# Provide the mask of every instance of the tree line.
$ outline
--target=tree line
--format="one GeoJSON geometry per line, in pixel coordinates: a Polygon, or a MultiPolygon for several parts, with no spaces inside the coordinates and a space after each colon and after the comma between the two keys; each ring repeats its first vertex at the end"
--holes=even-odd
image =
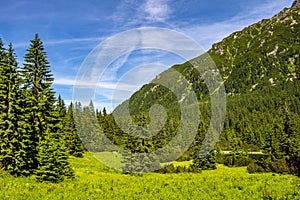
{"type": "MultiPolygon", "coordinates": [[[[24,59],[24,64],[20,67],[17,62],[15,54],[11,43],[6,50],[0,41],[0,162],[1,168],[17,176],[34,174],[38,180],[58,182],[65,178],[74,177],[74,173],[68,162],[68,155],[81,157],[84,149],[82,142],[87,150],[96,152],[107,151],[114,151],[116,145],[135,153],[147,153],[155,151],[168,144],[176,133],[180,124],[180,110],[176,97],[165,88],[160,86],[151,92],[146,92],[156,85],[150,84],[146,85],[131,97],[129,104],[132,121],[140,127],[132,127],[125,118],[118,122],[122,124],[123,131],[116,122],[112,113],[108,114],[105,109],[100,111],[94,108],[93,101],[87,106],[82,106],[79,102],[71,103],[67,108],[61,97],[56,98],[52,85],[54,79],[40,38],[36,35],[31,42],[24,59]],[[137,134],[146,136],[151,134],[141,127],[150,124],[149,108],[156,103],[161,104],[165,107],[168,118],[159,133],[153,136],[145,138],[132,137],[137,134]],[[104,142],[103,132],[110,142],[104,142]],[[143,99],[146,93],[148,100],[143,99]]],[[[163,152],[168,157],[161,156],[157,163],[164,161],[173,161],[179,153],[183,155],[177,160],[194,160],[193,168],[202,169],[215,169],[217,161],[231,166],[249,165],[249,171],[281,171],[299,173],[299,161],[300,153],[299,146],[300,93],[300,84],[298,80],[274,86],[267,85],[257,90],[229,97],[227,103],[227,112],[224,129],[221,135],[220,141],[215,148],[204,158],[199,158],[199,151],[210,121],[210,101],[207,90],[196,71],[185,69],[189,66],[179,67],[175,69],[182,73],[193,83],[191,87],[195,90],[200,102],[199,106],[201,111],[200,121],[197,134],[192,144],[186,152],[181,152],[181,144],[174,144],[170,152],[163,152]],[[245,161],[243,152],[262,151],[266,156],[259,160],[251,159],[245,161]],[[223,156],[220,150],[229,150],[233,152],[229,156],[223,156]]],[[[190,124],[183,124],[185,131],[190,131],[190,124]]],[[[165,122],[155,119],[156,126],[165,122]]],[[[187,138],[179,138],[182,143],[188,142],[187,138]]],[[[122,105],[113,112],[122,112],[122,105]]],[[[129,158],[124,155],[124,159],[142,159],[140,158],[129,158]]],[[[130,171],[135,171],[134,166],[130,166],[130,171]]],[[[144,166],[135,166],[141,169],[144,166]]],[[[145,166],[152,162],[148,161],[145,166]]],[[[148,158],[152,160],[156,158],[148,158]]]]}

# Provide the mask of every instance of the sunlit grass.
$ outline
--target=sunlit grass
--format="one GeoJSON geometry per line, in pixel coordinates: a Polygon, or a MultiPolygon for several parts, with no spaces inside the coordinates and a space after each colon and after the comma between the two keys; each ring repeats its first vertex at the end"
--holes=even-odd
{"type": "MultiPolygon", "coordinates": [[[[90,154],[86,153],[84,158],[71,158],[70,162],[75,171],[76,176],[75,180],[67,180],[59,184],[45,183],[36,183],[34,177],[20,178],[15,178],[4,172],[0,172],[0,199],[76,199],[264,199],[262,198],[271,199],[300,199],[300,178],[290,175],[275,175],[271,173],[257,174],[248,174],[245,167],[241,167],[229,168],[222,165],[218,165],[218,169],[214,170],[204,171],[199,174],[186,173],[178,174],[163,174],[151,173],[131,175],[124,175],[116,171],[105,166],[90,154]]],[[[187,166],[188,162],[180,163],[175,161],[174,165],[181,164],[187,166]]],[[[107,154],[108,158],[111,155],[107,154]]]]}

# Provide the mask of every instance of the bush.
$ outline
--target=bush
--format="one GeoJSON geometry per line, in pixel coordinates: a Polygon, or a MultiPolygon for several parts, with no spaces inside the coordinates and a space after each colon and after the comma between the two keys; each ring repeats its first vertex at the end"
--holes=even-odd
{"type": "Polygon", "coordinates": [[[252,162],[247,166],[247,170],[249,173],[262,172],[271,172],[270,168],[269,167],[270,160],[268,159],[266,160],[264,160],[252,162]]]}
{"type": "Polygon", "coordinates": [[[254,161],[250,158],[250,157],[242,155],[238,155],[234,158],[231,156],[227,156],[224,160],[224,165],[227,166],[231,167],[232,166],[240,167],[243,166],[247,166],[252,162],[254,161]]]}
{"type": "Polygon", "coordinates": [[[269,167],[272,172],[279,173],[290,173],[290,169],[285,159],[280,159],[269,163],[269,167]]]}
{"type": "Polygon", "coordinates": [[[251,162],[247,167],[248,174],[249,173],[264,172],[265,172],[265,169],[261,167],[261,166],[254,162],[251,162]]]}
{"type": "Polygon", "coordinates": [[[247,166],[247,171],[250,173],[261,172],[265,172],[284,173],[290,173],[291,171],[290,167],[289,167],[287,162],[286,159],[282,158],[284,159],[280,159],[273,161],[268,160],[252,162],[247,166]]]}

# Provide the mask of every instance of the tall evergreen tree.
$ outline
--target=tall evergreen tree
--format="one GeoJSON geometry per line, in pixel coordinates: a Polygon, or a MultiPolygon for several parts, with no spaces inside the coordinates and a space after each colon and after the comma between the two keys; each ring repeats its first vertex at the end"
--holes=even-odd
{"type": "MultiPolygon", "coordinates": [[[[65,120],[61,120],[66,116],[67,112],[66,106],[64,101],[59,94],[56,107],[56,111],[58,112],[59,118],[62,122],[65,120]]],[[[64,125],[63,122],[62,125],[64,125]]]]}
{"type": "Polygon", "coordinates": [[[47,60],[42,41],[40,39],[36,33],[35,39],[31,41],[30,47],[25,56],[25,63],[23,68],[24,84],[26,90],[27,104],[31,110],[28,121],[31,126],[30,129],[30,133],[35,143],[36,152],[32,155],[35,162],[33,168],[38,170],[36,171],[38,180],[57,181],[62,180],[64,176],[69,176],[69,170],[63,170],[69,167],[67,159],[67,156],[64,156],[65,147],[61,147],[61,142],[59,142],[62,138],[59,114],[55,108],[56,99],[52,87],[52,83],[54,79],[51,73],[49,63],[47,60]],[[55,177],[52,173],[55,173],[55,177]]]}
{"type": "Polygon", "coordinates": [[[300,140],[299,142],[300,134],[300,127],[299,123],[300,117],[295,114],[288,111],[287,110],[286,114],[284,126],[284,130],[286,135],[285,139],[286,140],[281,143],[282,149],[286,156],[287,161],[292,172],[297,174],[300,175],[300,140]]]}
{"type": "Polygon", "coordinates": [[[1,61],[4,54],[5,54],[5,50],[4,45],[1,38],[0,39],[0,59],[1,61]]]}
{"type": "Polygon", "coordinates": [[[80,138],[77,132],[74,119],[74,107],[72,101],[69,107],[66,114],[64,120],[64,127],[63,131],[65,136],[65,141],[67,150],[70,156],[71,155],[77,157],[82,157],[83,155],[84,148],[80,138]]]}
{"type": "Polygon", "coordinates": [[[0,40],[0,52],[1,56],[0,65],[0,161],[3,169],[8,171],[13,174],[24,174],[26,170],[28,161],[26,158],[26,153],[25,149],[29,146],[26,144],[26,140],[22,133],[24,122],[23,124],[21,118],[23,113],[21,105],[21,100],[22,100],[20,88],[21,80],[18,74],[18,66],[13,48],[10,43],[7,52],[4,49],[0,40]]]}
{"type": "Polygon", "coordinates": [[[273,161],[277,159],[281,158],[280,146],[280,142],[278,138],[279,133],[278,135],[279,129],[275,127],[278,125],[275,126],[271,124],[268,124],[266,128],[266,134],[267,136],[265,145],[263,149],[269,154],[269,157],[271,161],[273,161]]]}
{"type": "Polygon", "coordinates": [[[49,63],[46,58],[46,54],[44,50],[43,43],[36,33],[35,39],[31,41],[30,47],[27,51],[27,53],[25,56],[25,62],[23,70],[23,75],[25,79],[24,85],[28,92],[29,104],[32,110],[31,123],[33,126],[33,133],[37,138],[37,140],[41,139],[44,133],[47,129],[52,128],[55,120],[53,119],[54,107],[55,101],[54,92],[51,86],[54,79],[51,73],[49,63]]]}
{"type": "Polygon", "coordinates": [[[194,156],[193,163],[191,167],[203,170],[210,170],[215,169],[217,168],[216,164],[217,164],[216,158],[216,154],[214,150],[213,150],[208,153],[208,154],[203,157],[200,157],[199,154],[195,154],[194,156]]]}

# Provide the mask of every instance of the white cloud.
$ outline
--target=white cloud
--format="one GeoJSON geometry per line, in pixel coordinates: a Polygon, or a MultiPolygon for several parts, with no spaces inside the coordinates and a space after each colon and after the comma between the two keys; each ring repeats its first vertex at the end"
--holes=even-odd
{"type": "Polygon", "coordinates": [[[146,1],[142,6],[140,10],[140,11],[144,11],[146,15],[146,19],[153,21],[163,22],[169,19],[169,17],[171,13],[171,9],[169,5],[168,6],[168,1],[164,0],[146,0],[146,1]]]}
{"type": "Polygon", "coordinates": [[[145,0],[141,1],[133,0],[125,0],[120,3],[115,12],[110,18],[115,22],[115,26],[120,30],[120,26],[121,28],[126,30],[126,29],[138,26],[143,26],[154,25],[157,23],[166,23],[170,18],[173,11],[172,10],[169,0],[145,0]]]}
{"type": "Polygon", "coordinates": [[[77,81],[76,79],[64,78],[56,78],[53,84],[57,85],[61,85],[72,86],[77,87],[75,86],[90,88],[94,88],[111,89],[115,89],[127,91],[131,91],[136,88],[136,85],[129,84],[123,83],[119,84],[115,82],[100,82],[95,85],[94,83],[77,81]]]}

